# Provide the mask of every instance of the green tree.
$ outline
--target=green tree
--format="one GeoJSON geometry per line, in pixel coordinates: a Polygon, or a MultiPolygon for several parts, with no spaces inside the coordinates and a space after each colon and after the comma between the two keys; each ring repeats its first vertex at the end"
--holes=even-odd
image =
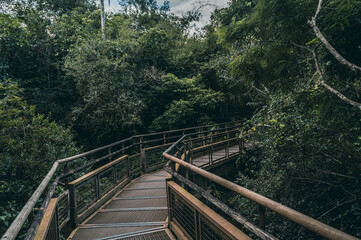
{"type": "Polygon", "coordinates": [[[223,100],[223,94],[208,88],[199,83],[199,79],[194,78],[188,79],[180,79],[172,74],[168,74],[162,77],[162,83],[157,92],[159,97],[157,100],[165,109],[163,113],[153,121],[152,126],[153,129],[166,129],[179,128],[213,121],[212,116],[217,107],[223,100]]]}
{"type": "Polygon", "coordinates": [[[65,69],[68,75],[74,78],[80,98],[73,110],[72,114],[74,127],[82,138],[88,140],[93,139],[97,144],[113,141],[131,133],[133,129],[136,125],[141,123],[140,113],[144,107],[141,98],[138,93],[135,82],[135,73],[132,63],[132,42],[123,41],[120,39],[112,41],[106,41],[95,39],[89,40],[73,48],[65,61],[65,69]]]}
{"type": "Polygon", "coordinates": [[[51,121],[43,115],[37,114],[35,107],[27,104],[21,97],[22,90],[10,80],[0,82],[0,167],[1,171],[0,186],[0,234],[2,235],[11,222],[23,205],[31,195],[46,174],[53,162],[59,159],[73,155],[80,151],[75,145],[72,134],[69,129],[62,127],[51,121]]]}
{"type": "MultiPolygon", "coordinates": [[[[341,66],[319,42],[307,21],[312,18],[317,7],[317,1],[267,1],[263,0],[255,1],[236,0],[231,2],[229,7],[217,12],[213,19],[213,26],[219,42],[226,46],[229,61],[223,69],[242,89],[254,111],[248,127],[258,126],[254,135],[249,140],[255,147],[245,155],[244,171],[240,173],[240,183],[252,189],[344,231],[359,237],[360,214],[359,160],[360,148],[360,111],[341,100],[324,88],[318,78],[312,54],[309,50],[314,49],[317,54],[323,75],[327,82],[350,98],[359,102],[359,83],[361,79],[359,73],[353,73],[341,66]]],[[[359,65],[360,50],[355,43],[361,40],[358,17],[360,13],[358,1],[329,1],[320,13],[318,23],[320,28],[332,44],[347,58],[359,65]]],[[[297,228],[270,213],[268,229],[277,236],[284,239],[294,238],[311,239],[316,237],[297,228]]],[[[241,211],[253,218],[258,210],[241,198],[237,204],[241,211]]]]}

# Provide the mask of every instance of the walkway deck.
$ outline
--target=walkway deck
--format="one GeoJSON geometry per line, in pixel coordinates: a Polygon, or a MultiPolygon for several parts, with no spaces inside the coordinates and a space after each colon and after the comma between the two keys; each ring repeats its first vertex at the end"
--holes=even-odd
{"type": "MultiPolygon", "coordinates": [[[[193,164],[198,167],[203,167],[209,164],[209,155],[205,155],[196,158],[193,160],[193,164]]],[[[220,150],[213,153],[213,161],[217,161],[217,160],[222,158],[226,156],[226,153],[224,149],[222,150],[220,150]]],[[[239,152],[239,146],[237,145],[235,145],[228,148],[229,154],[230,155],[234,154],[239,152]]]]}
{"type": "MultiPolygon", "coordinates": [[[[167,210],[166,187],[165,179],[168,174],[163,169],[158,171],[144,175],[134,180],[125,188],[117,194],[102,207],[81,224],[70,236],[68,239],[76,240],[99,239],[115,239],[140,240],[155,239],[159,240],[166,239],[175,239],[167,228],[167,210]]],[[[209,155],[194,158],[193,164],[197,166],[206,166],[209,162],[209,155]]],[[[213,160],[215,161],[226,156],[225,149],[213,152],[213,160]]],[[[238,145],[229,148],[229,154],[237,153],[239,149],[238,145]]]]}
{"type": "Polygon", "coordinates": [[[117,194],[106,204],[80,225],[73,235],[68,238],[73,240],[88,239],[112,239],[108,236],[117,236],[117,239],[174,239],[170,233],[166,228],[167,212],[167,205],[165,180],[167,173],[163,170],[144,175],[131,182],[128,186],[117,194]],[[134,237],[139,234],[138,238],[134,237]]]}

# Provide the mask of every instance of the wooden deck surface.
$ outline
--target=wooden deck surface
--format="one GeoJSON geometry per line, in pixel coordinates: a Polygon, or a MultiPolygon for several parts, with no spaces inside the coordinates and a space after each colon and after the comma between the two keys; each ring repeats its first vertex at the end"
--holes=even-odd
{"type": "MultiPolygon", "coordinates": [[[[97,239],[159,239],[175,239],[167,228],[167,213],[166,184],[165,179],[168,174],[165,170],[160,170],[144,175],[134,180],[97,211],[75,229],[68,239],[78,240],[97,239]]],[[[209,164],[209,155],[194,158],[193,164],[200,167],[205,166],[209,164]]],[[[213,153],[213,161],[226,157],[226,151],[223,149],[213,153]]],[[[238,145],[229,148],[229,155],[239,152],[239,150],[238,145]]]]}

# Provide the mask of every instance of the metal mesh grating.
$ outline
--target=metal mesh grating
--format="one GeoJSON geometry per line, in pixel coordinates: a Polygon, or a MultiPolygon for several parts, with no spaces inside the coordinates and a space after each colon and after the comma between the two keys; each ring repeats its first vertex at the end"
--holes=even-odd
{"type": "Polygon", "coordinates": [[[200,239],[203,240],[230,240],[230,238],[221,233],[216,227],[204,218],[202,217],[200,217],[200,239]]]}
{"type": "Polygon", "coordinates": [[[167,210],[153,210],[149,211],[139,211],[117,212],[100,212],[87,222],[87,224],[102,224],[119,223],[123,223],[146,222],[162,222],[166,220],[167,216],[167,210]]]}
{"type": "Polygon", "coordinates": [[[106,193],[111,189],[114,187],[114,175],[113,168],[110,169],[104,172],[99,175],[99,188],[100,194],[101,196],[106,193]]]}
{"type": "Polygon", "coordinates": [[[171,193],[171,206],[172,216],[183,228],[193,239],[196,239],[196,234],[195,215],[195,211],[191,209],[188,205],[179,198],[172,192],[171,193]]]}
{"type": "Polygon", "coordinates": [[[127,187],[127,189],[140,188],[148,188],[161,187],[165,187],[166,185],[164,178],[162,181],[157,182],[153,181],[152,183],[152,181],[148,182],[135,182],[131,184],[131,185],[127,187]]]}
{"type": "Polygon", "coordinates": [[[127,208],[132,208],[151,207],[165,207],[167,206],[167,202],[166,198],[155,198],[153,199],[139,199],[119,200],[114,200],[104,207],[104,209],[127,208]]]}
{"type": "Polygon", "coordinates": [[[67,222],[69,218],[69,210],[68,195],[68,191],[67,191],[59,197],[58,204],[58,214],[59,224],[60,226],[64,226],[65,222],[67,222]]]}
{"type": "Polygon", "coordinates": [[[79,228],[73,237],[72,240],[76,240],[93,239],[102,238],[116,235],[125,234],[132,232],[148,229],[154,228],[154,226],[140,226],[142,227],[136,226],[137,227],[131,226],[129,226],[125,227],[116,227],[96,228],[79,228]]]}
{"type": "Polygon", "coordinates": [[[118,195],[118,197],[126,198],[127,197],[133,197],[150,196],[165,196],[166,194],[166,189],[144,189],[146,190],[141,190],[125,191],[118,195]]]}
{"type": "Polygon", "coordinates": [[[57,240],[58,238],[58,231],[57,218],[57,214],[55,213],[52,217],[51,222],[49,226],[48,233],[47,231],[46,238],[48,240],[53,240],[51,239],[57,240]]]}
{"type": "Polygon", "coordinates": [[[138,154],[140,153],[129,156],[130,170],[132,171],[140,169],[140,154],[138,154]]]}
{"type": "Polygon", "coordinates": [[[161,149],[157,149],[150,151],[146,151],[146,157],[147,165],[150,165],[164,162],[164,160],[162,156],[162,154],[165,150],[165,148],[159,148],[161,149]]]}
{"type": "Polygon", "coordinates": [[[95,201],[97,197],[96,194],[96,187],[95,178],[91,179],[82,185],[78,186],[76,189],[76,196],[78,213],[80,213],[84,211],[88,205],[89,205],[94,201],[95,201]]]}
{"type": "Polygon", "coordinates": [[[170,239],[167,233],[163,230],[164,231],[160,231],[149,233],[136,236],[120,238],[116,238],[118,239],[133,240],[168,240],[170,239]]]}
{"type": "Polygon", "coordinates": [[[125,161],[122,162],[116,165],[116,169],[117,183],[121,183],[120,182],[127,177],[127,162],[125,161]]]}

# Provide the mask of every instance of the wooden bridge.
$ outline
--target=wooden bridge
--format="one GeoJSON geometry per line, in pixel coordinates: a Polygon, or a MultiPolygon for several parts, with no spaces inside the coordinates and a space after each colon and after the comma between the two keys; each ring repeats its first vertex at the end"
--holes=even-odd
{"type": "Polygon", "coordinates": [[[133,239],[245,239],[278,239],[271,234],[265,231],[265,211],[272,211],[327,239],[358,239],[353,237],[283,205],[224,179],[222,175],[232,170],[245,146],[239,137],[240,131],[238,123],[231,122],[222,124],[190,128],[136,136],[78,155],[56,161],[47,175],[2,238],[2,240],[15,239],[24,228],[26,222],[33,219],[27,228],[25,239],[133,239]],[[214,196],[206,189],[210,184],[221,186],[229,191],[249,199],[259,206],[259,223],[253,223],[236,211],[214,196]],[[37,208],[36,216],[32,215],[37,208]]]}

